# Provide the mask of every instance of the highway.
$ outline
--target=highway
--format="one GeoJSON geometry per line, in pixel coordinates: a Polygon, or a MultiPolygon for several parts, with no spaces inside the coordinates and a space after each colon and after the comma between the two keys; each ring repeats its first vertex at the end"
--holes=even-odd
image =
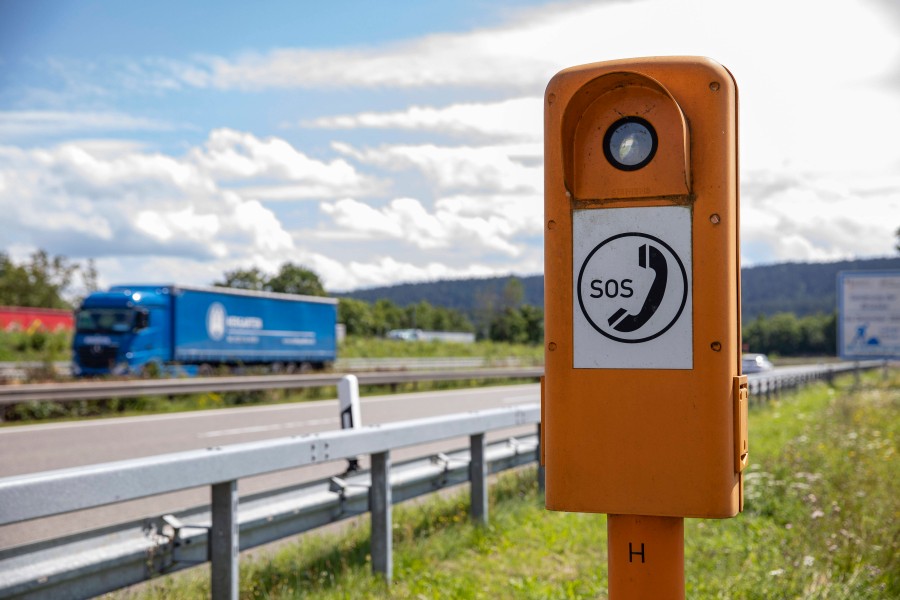
{"type": "MultiPolygon", "coordinates": [[[[260,440],[337,429],[339,425],[337,399],[313,402],[223,409],[150,416],[106,419],[4,428],[0,429],[0,477],[260,440]]],[[[539,385],[528,384],[448,391],[365,397],[361,399],[362,424],[368,425],[521,404],[540,402],[539,385]]],[[[0,527],[0,549],[96,528],[106,525],[153,516],[209,502],[209,488],[200,488],[41,520],[0,527]]],[[[345,463],[331,463],[239,481],[239,493],[243,495],[339,474],[344,470],[345,463]]],[[[452,440],[443,443],[395,452],[391,460],[398,461],[427,453],[465,446],[469,440],[452,440]]],[[[496,439],[510,432],[487,437],[496,439]]]]}

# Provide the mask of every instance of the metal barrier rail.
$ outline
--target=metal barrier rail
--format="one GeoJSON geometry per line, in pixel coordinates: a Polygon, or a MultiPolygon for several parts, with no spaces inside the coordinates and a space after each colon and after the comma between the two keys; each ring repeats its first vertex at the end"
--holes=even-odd
{"type": "MultiPolygon", "coordinates": [[[[32,401],[66,401],[200,393],[209,392],[244,391],[275,389],[294,389],[337,385],[344,374],[314,374],[310,375],[278,375],[219,377],[205,377],[178,379],[148,379],[136,380],[9,385],[0,386],[0,405],[13,404],[32,401]]],[[[357,375],[360,385],[387,385],[423,381],[474,380],[505,378],[539,378],[543,373],[543,367],[516,367],[512,368],[466,369],[403,372],[393,371],[361,373],[357,375]]]]}
{"type": "MultiPolygon", "coordinates": [[[[204,377],[181,379],[160,379],[8,385],[0,386],[0,406],[32,401],[52,401],[61,402],[79,400],[234,391],[251,391],[273,389],[296,389],[337,385],[343,374],[314,374],[310,375],[277,375],[218,377],[204,377]]],[[[472,380],[506,378],[538,378],[544,374],[544,367],[513,367],[474,369],[459,369],[407,372],[393,371],[358,373],[359,385],[390,385],[422,381],[472,380]]],[[[867,361],[854,363],[836,363],[779,369],[750,375],[751,391],[755,381],[771,382],[776,387],[785,381],[818,373],[817,377],[827,377],[852,370],[875,368],[882,365],[883,361],[867,361]]]]}
{"type": "MultiPolygon", "coordinates": [[[[387,357],[383,358],[338,358],[334,364],[334,370],[352,372],[384,370],[416,370],[458,368],[514,367],[532,365],[534,361],[523,360],[517,357],[510,357],[489,359],[482,357],[387,357]]],[[[71,361],[55,361],[51,363],[36,361],[2,361],[0,365],[0,379],[26,378],[30,371],[52,369],[57,375],[71,377],[71,361]]]]}
{"type": "Polygon", "coordinates": [[[823,380],[830,380],[837,375],[874,369],[885,366],[885,361],[877,360],[868,361],[829,363],[791,367],[783,367],[772,370],[749,374],[750,401],[752,405],[758,405],[769,400],[783,392],[795,389],[812,381],[823,380]]]}
{"type": "MultiPolygon", "coordinates": [[[[421,489],[429,480],[409,476],[405,468],[392,475],[390,450],[464,435],[470,438],[469,459],[460,463],[467,480],[471,480],[473,518],[484,521],[487,517],[487,478],[489,466],[485,432],[539,423],[540,407],[534,404],[522,406],[291,437],[11,477],[0,479],[0,525],[75,511],[200,486],[210,486],[212,493],[211,516],[201,535],[208,535],[209,560],[212,564],[212,598],[237,598],[239,534],[240,517],[237,490],[237,479],[296,467],[370,455],[372,467],[362,500],[354,490],[354,479],[332,481],[339,499],[363,502],[372,515],[372,553],[373,569],[391,579],[391,505],[410,496],[401,491],[403,485],[421,489]]],[[[160,519],[148,528],[152,539],[166,538],[161,551],[158,543],[146,544],[142,563],[114,569],[115,577],[99,575],[97,564],[77,560],[61,572],[35,572],[41,568],[52,571],[52,558],[33,554],[37,551],[50,551],[58,543],[53,541],[0,552],[0,594],[42,598],[81,598],[147,579],[153,573],[147,566],[179,537],[165,532],[193,528],[181,525],[180,518],[160,519]]],[[[453,458],[448,457],[439,471],[451,480],[453,458]]],[[[102,547],[101,556],[114,554],[121,540],[102,547]]],[[[261,534],[250,539],[252,545],[277,538],[261,534]]],[[[187,538],[171,549],[190,546],[187,538]]],[[[529,462],[536,460],[535,452],[530,452],[529,462]]],[[[288,513],[300,510],[296,504],[288,513]]]]}

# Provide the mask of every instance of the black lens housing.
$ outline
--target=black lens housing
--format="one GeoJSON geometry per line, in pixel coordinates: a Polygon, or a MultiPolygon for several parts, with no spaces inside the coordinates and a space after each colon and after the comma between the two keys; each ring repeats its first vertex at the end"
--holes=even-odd
{"type": "Polygon", "coordinates": [[[627,171],[634,171],[642,168],[651,162],[655,155],[658,145],[658,138],[655,130],[651,124],[646,120],[640,117],[633,116],[629,116],[620,119],[613,123],[607,130],[604,136],[603,143],[603,149],[605,157],[612,166],[620,170],[627,171]],[[635,164],[629,164],[621,162],[621,160],[615,156],[611,147],[613,136],[622,129],[622,127],[629,124],[636,124],[643,128],[650,137],[650,147],[645,157],[635,164]]]}

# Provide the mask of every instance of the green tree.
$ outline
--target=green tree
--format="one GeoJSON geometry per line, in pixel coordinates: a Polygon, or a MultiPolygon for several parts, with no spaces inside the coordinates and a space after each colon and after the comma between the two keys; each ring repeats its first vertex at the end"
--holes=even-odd
{"type": "Polygon", "coordinates": [[[39,250],[32,254],[27,262],[17,265],[4,253],[0,252],[0,305],[48,308],[71,308],[70,303],[66,301],[64,294],[71,284],[74,274],[80,270],[78,263],[70,263],[64,256],[50,256],[45,250],[39,250]]]}
{"type": "Polygon", "coordinates": [[[435,308],[429,303],[423,300],[416,304],[409,305],[405,308],[406,316],[406,321],[409,328],[428,330],[435,330],[434,324],[435,322],[435,308]]]}
{"type": "Polygon", "coordinates": [[[215,286],[226,287],[246,290],[259,291],[265,290],[268,282],[268,276],[257,267],[253,267],[249,269],[237,269],[225,272],[223,276],[223,281],[214,283],[215,286]]]}
{"type": "Polygon", "coordinates": [[[836,352],[836,328],[837,316],[834,312],[830,314],[818,314],[806,316],[798,319],[793,313],[779,313],[769,318],[761,315],[744,327],[743,340],[749,351],[774,354],[785,356],[796,355],[830,355],[836,352]]]}
{"type": "Polygon", "coordinates": [[[511,308],[516,309],[520,307],[524,300],[524,287],[522,281],[516,277],[510,277],[503,288],[501,309],[511,308]]]}
{"type": "Polygon", "coordinates": [[[489,338],[494,341],[524,344],[540,344],[543,339],[543,312],[541,308],[530,305],[524,305],[519,308],[507,307],[495,315],[490,324],[489,338]]]}
{"type": "Polygon", "coordinates": [[[318,275],[308,268],[288,262],[281,265],[277,274],[268,281],[266,287],[269,291],[293,294],[316,296],[325,296],[326,292],[318,275]]]}
{"type": "Polygon", "coordinates": [[[338,302],[338,321],[345,325],[347,335],[370,336],[374,334],[376,330],[375,320],[370,305],[364,301],[350,298],[340,298],[338,302]]]}
{"type": "Polygon", "coordinates": [[[542,308],[529,305],[524,305],[519,309],[526,323],[527,343],[532,344],[542,344],[544,337],[544,312],[542,308]]]}
{"type": "Polygon", "coordinates": [[[257,291],[269,291],[283,293],[317,296],[327,296],[326,292],[318,275],[313,271],[302,266],[288,262],[281,265],[278,272],[273,276],[269,276],[257,267],[246,269],[236,269],[225,273],[221,282],[214,282],[215,286],[257,291]]]}
{"type": "Polygon", "coordinates": [[[405,328],[405,318],[404,311],[391,301],[385,299],[381,299],[376,301],[372,308],[373,319],[374,323],[374,334],[384,336],[389,330],[405,328]]]}
{"type": "Polygon", "coordinates": [[[505,308],[495,316],[490,325],[490,339],[494,341],[514,343],[526,343],[528,339],[528,325],[520,310],[512,308],[505,308]]]}
{"type": "Polygon", "coordinates": [[[772,316],[768,322],[770,330],[769,335],[769,343],[774,348],[773,352],[783,355],[794,355],[798,354],[800,335],[800,327],[796,316],[792,313],[779,313],[772,316]]]}

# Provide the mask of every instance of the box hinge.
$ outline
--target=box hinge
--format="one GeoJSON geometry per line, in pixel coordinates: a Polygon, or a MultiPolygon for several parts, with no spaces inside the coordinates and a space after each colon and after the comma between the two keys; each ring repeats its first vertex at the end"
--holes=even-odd
{"type": "Polygon", "coordinates": [[[734,445],[735,471],[739,473],[747,466],[749,453],[748,446],[748,420],[749,390],[748,377],[743,375],[733,377],[734,431],[734,445]]]}

